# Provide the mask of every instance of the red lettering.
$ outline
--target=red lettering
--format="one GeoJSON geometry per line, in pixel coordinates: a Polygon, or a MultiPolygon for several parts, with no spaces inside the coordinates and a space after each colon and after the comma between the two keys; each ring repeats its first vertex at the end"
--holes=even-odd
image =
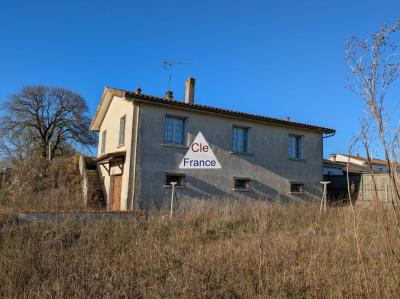
{"type": "Polygon", "coordinates": [[[201,151],[201,145],[200,145],[197,143],[193,143],[192,146],[192,151],[195,152],[201,151]],[[197,149],[195,149],[195,146],[197,146],[197,149]]]}
{"type": "Polygon", "coordinates": [[[193,152],[208,152],[209,150],[209,146],[196,143],[193,143],[191,147],[193,152]]]}

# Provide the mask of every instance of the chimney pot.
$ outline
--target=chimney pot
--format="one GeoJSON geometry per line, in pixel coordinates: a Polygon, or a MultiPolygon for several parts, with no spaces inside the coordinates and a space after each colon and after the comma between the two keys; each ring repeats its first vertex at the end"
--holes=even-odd
{"type": "Polygon", "coordinates": [[[170,100],[174,99],[173,98],[173,92],[171,91],[167,91],[165,94],[166,98],[170,100]]]}
{"type": "Polygon", "coordinates": [[[195,84],[195,78],[191,77],[190,77],[186,80],[185,85],[185,98],[184,102],[188,104],[194,104],[194,100],[195,84]]]}
{"type": "Polygon", "coordinates": [[[135,89],[135,93],[139,95],[140,95],[142,91],[143,90],[139,87],[135,89]]]}

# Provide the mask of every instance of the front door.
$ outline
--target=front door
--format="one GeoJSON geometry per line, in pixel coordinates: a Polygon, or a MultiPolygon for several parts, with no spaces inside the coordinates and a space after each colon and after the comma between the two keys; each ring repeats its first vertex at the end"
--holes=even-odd
{"type": "Polygon", "coordinates": [[[111,177],[112,189],[111,196],[112,206],[112,210],[115,211],[120,210],[121,206],[121,191],[122,179],[122,175],[112,175],[111,177]]]}

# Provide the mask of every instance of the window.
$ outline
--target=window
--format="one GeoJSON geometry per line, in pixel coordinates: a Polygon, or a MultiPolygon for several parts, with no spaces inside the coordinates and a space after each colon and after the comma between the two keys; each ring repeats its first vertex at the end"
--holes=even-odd
{"type": "Polygon", "coordinates": [[[288,144],[289,148],[289,158],[291,159],[302,160],[304,159],[304,155],[303,136],[297,135],[289,135],[289,140],[288,144]]]}
{"type": "Polygon", "coordinates": [[[185,119],[183,118],[171,116],[166,116],[165,120],[164,135],[164,143],[169,144],[185,145],[185,119]]]}
{"type": "Polygon", "coordinates": [[[302,183],[291,183],[290,188],[290,193],[303,193],[304,191],[304,184],[302,183]]]}
{"type": "Polygon", "coordinates": [[[251,179],[247,178],[234,178],[234,190],[248,190],[250,189],[250,185],[251,179]]]}
{"type": "Polygon", "coordinates": [[[175,186],[183,187],[184,186],[185,176],[184,174],[165,174],[165,182],[164,186],[166,187],[170,187],[172,182],[175,182],[176,184],[175,186]]]}
{"type": "Polygon", "coordinates": [[[245,153],[249,152],[248,143],[248,134],[249,128],[235,127],[233,127],[232,138],[233,138],[232,147],[233,152],[238,153],[245,153]]]}
{"type": "Polygon", "coordinates": [[[125,127],[126,119],[126,115],[124,115],[124,116],[120,118],[119,136],[119,145],[124,145],[125,141],[125,127]]]}
{"type": "Polygon", "coordinates": [[[106,131],[105,129],[102,133],[101,140],[101,154],[104,154],[105,153],[106,139],[106,131]]]}

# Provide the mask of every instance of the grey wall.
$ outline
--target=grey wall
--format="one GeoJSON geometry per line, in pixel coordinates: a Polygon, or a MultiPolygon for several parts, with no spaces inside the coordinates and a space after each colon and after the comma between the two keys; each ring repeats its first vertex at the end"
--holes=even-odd
{"type": "Polygon", "coordinates": [[[170,109],[164,106],[140,103],[140,119],[139,134],[135,199],[143,207],[154,205],[158,207],[169,201],[171,189],[164,186],[164,172],[182,173],[186,174],[186,186],[177,190],[178,199],[219,197],[226,198],[251,198],[255,199],[278,198],[285,200],[294,199],[307,199],[320,196],[322,175],[322,134],[317,132],[269,125],[258,122],[246,121],[202,113],[194,113],[187,110],[170,109]],[[210,170],[182,170],[177,168],[187,151],[189,146],[199,131],[202,132],[222,166],[222,169],[210,170]],[[164,120],[166,114],[188,117],[188,126],[187,147],[175,147],[163,145],[164,137],[164,120]],[[254,155],[231,154],[232,125],[241,125],[253,128],[254,135],[253,139],[254,155]],[[304,135],[304,141],[305,161],[288,160],[288,133],[304,135]],[[233,176],[251,178],[250,191],[233,191],[233,176]],[[290,181],[303,182],[305,186],[304,194],[290,194],[290,181]]]}
{"type": "MultiPolygon", "coordinates": [[[[382,201],[387,201],[391,202],[391,200],[396,198],[395,193],[395,189],[392,183],[388,174],[361,174],[361,180],[357,199],[361,202],[366,201],[373,201],[377,199],[377,198],[382,201]]],[[[399,183],[400,178],[396,174],[396,184],[399,189],[400,186],[400,181],[399,183]]]]}

